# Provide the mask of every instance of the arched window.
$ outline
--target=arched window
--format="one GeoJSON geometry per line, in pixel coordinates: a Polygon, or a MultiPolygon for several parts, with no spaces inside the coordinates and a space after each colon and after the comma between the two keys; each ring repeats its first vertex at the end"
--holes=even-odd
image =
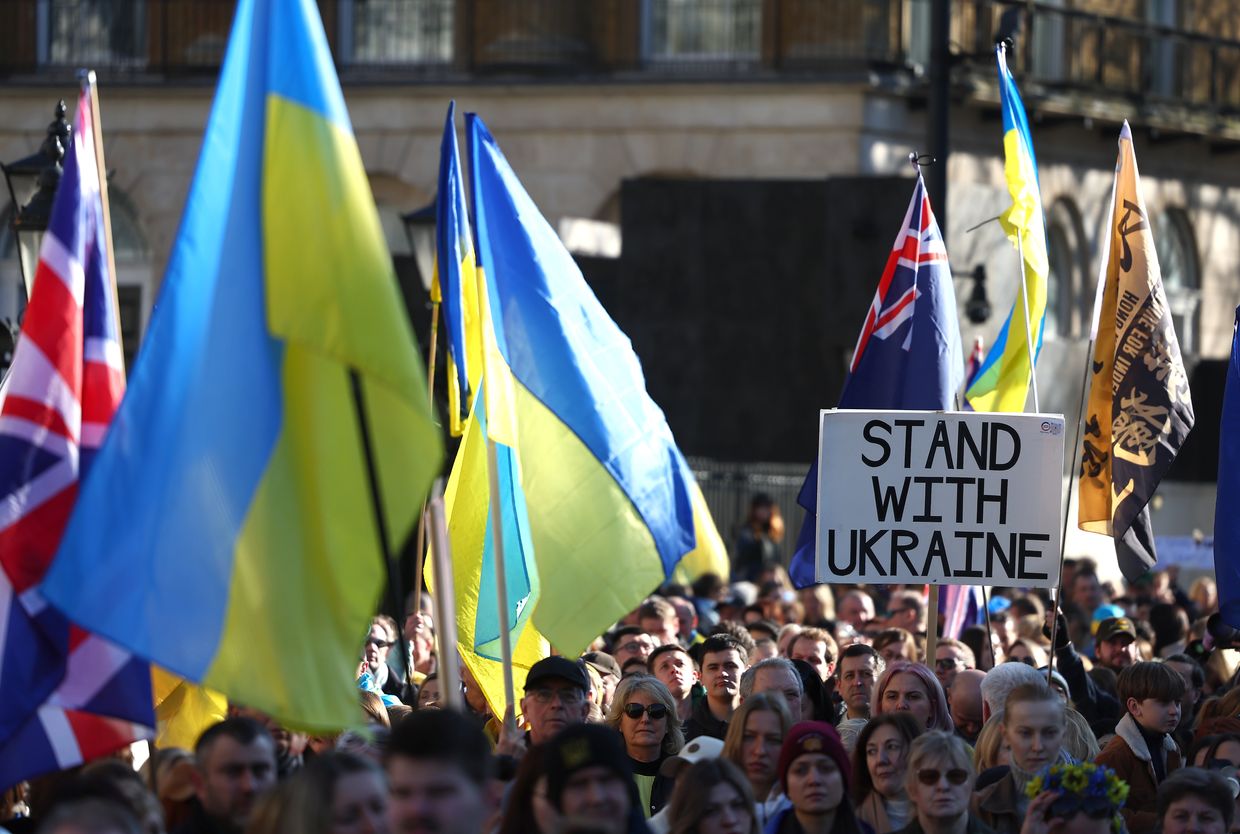
{"type": "Polygon", "coordinates": [[[1200,267],[1192,224],[1187,213],[1181,208],[1169,208],[1164,211],[1161,219],[1152,229],[1164,287],[1182,354],[1187,357],[1198,351],[1198,315],[1201,297],[1200,267]]]}
{"type": "Polygon", "coordinates": [[[1047,296],[1045,338],[1069,339],[1079,337],[1084,316],[1080,313],[1083,297],[1088,295],[1085,278],[1084,239],[1079,214],[1074,204],[1066,198],[1060,198],[1053,203],[1046,215],[1047,250],[1049,266],[1047,296]]]}

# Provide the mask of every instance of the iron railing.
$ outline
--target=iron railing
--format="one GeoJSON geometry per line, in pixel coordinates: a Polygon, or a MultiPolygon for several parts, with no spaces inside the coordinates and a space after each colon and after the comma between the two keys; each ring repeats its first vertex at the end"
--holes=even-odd
{"type": "Polygon", "coordinates": [[[796,502],[809,466],[805,464],[728,462],[694,457],[689,461],[720,533],[728,547],[730,556],[734,549],[738,533],[745,523],[753,497],[760,493],[770,496],[779,507],[786,528],[779,548],[786,566],[790,560],[806,514],[796,502]]]}

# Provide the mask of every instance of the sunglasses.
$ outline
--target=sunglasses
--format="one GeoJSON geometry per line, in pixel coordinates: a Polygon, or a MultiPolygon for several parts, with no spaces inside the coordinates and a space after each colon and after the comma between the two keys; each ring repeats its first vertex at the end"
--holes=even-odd
{"type": "Polygon", "coordinates": [[[651,720],[659,720],[667,716],[668,710],[664,704],[657,703],[646,706],[633,702],[624,705],[624,714],[630,718],[637,720],[641,718],[643,714],[648,714],[651,720]]]}
{"type": "Polygon", "coordinates": [[[937,769],[927,769],[919,769],[917,773],[918,780],[922,785],[931,786],[939,784],[941,778],[945,776],[950,785],[959,786],[966,782],[969,774],[966,770],[958,768],[949,769],[944,772],[937,769]]]}
{"type": "Polygon", "coordinates": [[[380,648],[389,648],[394,645],[394,641],[387,641],[375,638],[368,638],[366,641],[367,644],[376,646],[380,648]]]}
{"type": "Polygon", "coordinates": [[[1105,797],[1091,796],[1084,797],[1073,793],[1064,793],[1052,803],[1046,815],[1047,820],[1057,817],[1067,819],[1080,812],[1090,819],[1098,820],[1111,818],[1117,811],[1105,797]]]}

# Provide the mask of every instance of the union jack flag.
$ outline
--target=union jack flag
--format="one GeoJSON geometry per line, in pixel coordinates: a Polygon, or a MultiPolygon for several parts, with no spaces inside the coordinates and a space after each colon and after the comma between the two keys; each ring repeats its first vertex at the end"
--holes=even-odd
{"type": "Polygon", "coordinates": [[[107,240],[89,87],[85,84],[77,108],[74,132],[53,206],[12,366],[0,392],[0,646],[0,788],[45,772],[67,768],[149,735],[154,722],[149,667],[105,639],[72,626],[65,615],[43,602],[38,587],[55,553],[76,498],[78,485],[101,443],[126,388],[114,280],[109,270],[107,240]]]}
{"type": "MultiPolygon", "coordinates": [[[[838,404],[840,408],[894,410],[951,410],[962,382],[964,368],[954,289],[946,251],[919,171],[913,195],[865,319],[838,404]]],[[[797,500],[807,514],[790,567],[790,576],[797,588],[814,584],[818,462],[813,463],[797,500]]]]}

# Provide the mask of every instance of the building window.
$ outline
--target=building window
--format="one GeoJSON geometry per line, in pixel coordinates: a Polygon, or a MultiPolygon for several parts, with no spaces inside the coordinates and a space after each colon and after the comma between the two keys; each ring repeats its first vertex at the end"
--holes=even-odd
{"type": "Polygon", "coordinates": [[[646,0],[647,56],[654,62],[709,61],[756,61],[760,56],[760,41],[762,6],[761,0],[646,0]]]}
{"type": "Polygon", "coordinates": [[[38,0],[36,20],[39,29],[40,63],[56,65],[105,65],[113,67],[143,67],[146,63],[146,17],[147,3],[143,0],[38,0]]]}
{"type": "Polygon", "coordinates": [[[1161,219],[1152,229],[1164,287],[1182,354],[1186,357],[1195,354],[1198,349],[1198,315],[1201,297],[1200,269],[1192,224],[1186,212],[1178,207],[1165,210],[1161,219]]]}
{"type": "Polygon", "coordinates": [[[341,0],[339,7],[340,63],[371,64],[443,64],[452,61],[456,0],[341,0]]]}

